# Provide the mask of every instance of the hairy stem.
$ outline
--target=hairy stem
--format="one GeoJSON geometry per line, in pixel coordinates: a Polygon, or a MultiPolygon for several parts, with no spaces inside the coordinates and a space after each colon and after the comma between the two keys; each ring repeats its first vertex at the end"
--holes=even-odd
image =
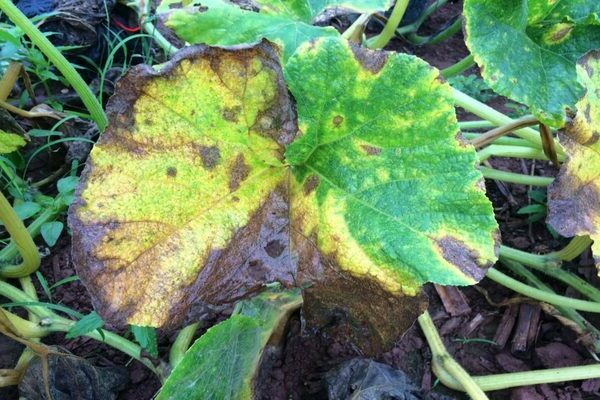
{"type": "Polygon", "coordinates": [[[452,357],[446,349],[429,313],[426,311],[417,319],[432,352],[432,360],[433,364],[439,366],[451,376],[455,382],[458,382],[462,390],[466,391],[473,400],[486,400],[488,398],[483,391],[472,378],[452,357]]]}
{"type": "Polygon", "coordinates": [[[459,128],[462,132],[464,130],[475,129],[483,129],[496,127],[498,125],[486,120],[479,120],[477,121],[460,121],[458,122],[459,128]]]}
{"type": "Polygon", "coordinates": [[[0,82],[0,101],[6,101],[19,76],[21,69],[21,64],[15,61],[11,61],[6,69],[4,74],[0,82]]]}
{"type": "Polygon", "coordinates": [[[367,41],[367,47],[374,49],[379,49],[385,47],[388,43],[394,36],[395,32],[403,17],[409,2],[409,0],[396,0],[396,4],[395,4],[391,15],[380,34],[372,38],[367,41]]]}
{"type": "Polygon", "coordinates": [[[456,75],[460,74],[465,71],[471,67],[475,64],[474,57],[470,54],[464,58],[460,60],[456,63],[440,71],[442,77],[447,79],[456,75]]]}
{"type": "Polygon", "coordinates": [[[364,30],[368,22],[372,15],[373,14],[362,14],[353,22],[351,26],[346,29],[341,36],[345,39],[354,43],[361,44],[364,30]]]}
{"type": "MultiPolygon", "coordinates": [[[[491,145],[498,145],[519,147],[523,147],[531,149],[537,151],[541,150],[536,148],[531,147],[531,143],[523,139],[514,137],[503,136],[493,141],[491,145]]],[[[461,134],[465,139],[470,140],[476,139],[482,135],[481,133],[468,132],[462,131],[461,134]]],[[[488,146],[486,148],[482,149],[483,152],[488,146]]]]}
{"type": "Polygon", "coordinates": [[[107,124],[107,119],[101,105],[85,82],[70,63],[66,59],[46,37],[10,0],[0,0],[0,8],[14,24],[24,31],[30,39],[54,65],[63,75],[71,85],[89,111],[93,119],[96,123],[100,131],[104,130],[107,124]]]}
{"type": "MultiPolygon", "coordinates": [[[[500,145],[492,144],[477,152],[478,157],[480,162],[483,162],[493,156],[500,157],[504,157],[521,158],[543,160],[547,160],[545,153],[540,149],[522,146],[500,145]]],[[[513,139],[511,138],[499,138],[502,139],[513,139]]]]}
{"type": "Polygon", "coordinates": [[[427,18],[445,4],[446,4],[448,0],[435,0],[432,4],[428,6],[415,22],[411,24],[405,26],[399,27],[396,31],[396,35],[402,35],[411,32],[416,32],[427,18]]]}
{"type": "Polygon", "coordinates": [[[530,266],[542,268],[556,268],[561,266],[562,262],[551,253],[543,255],[539,255],[533,254],[516,249],[501,244],[499,251],[499,256],[503,258],[508,259],[530,266]]]}
{"type": "Polygon", "coordinates": [[[526,175],[515,173],[498,170],[482,166],[481,165],[480,170],[483,176],[486,178],[503,181],[511,183],[534,186],[547,186],[553,182],[554,178],[548,177],[543,177],[526,175]]]}
{"type": "Polygon", "coordinates": [[[590,247],[593,242],[589,236],[576,236],[562,249],[558,251],[550,253],[549,256],[565,261],[571,261],[581,254],[590,247]]]}

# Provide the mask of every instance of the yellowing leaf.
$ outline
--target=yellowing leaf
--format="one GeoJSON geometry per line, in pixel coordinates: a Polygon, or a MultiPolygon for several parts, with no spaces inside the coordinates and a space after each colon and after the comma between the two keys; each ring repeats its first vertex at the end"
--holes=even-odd
{"type": "Polygon", "coordinates": [[[100,313],[107,321],[145,326],[173,326],[180,322],[194,302],[225,303],[234,301],[272,281],[306,287],[304,313],[310,324],[325,326],[344,315],[345,332],[359,343],[369,343],[368,353],[390,343],[412,324],[425,305],[420,286],[426,282],[466,285],[479,281],[495,258],[497,228],[490,204],[484,194],[473,148],[460,143],[449,87],[439,79],[438,72],[416,57],[357,49],[340,39],[323,39],[301,47],[288,63],[285,76],[297,105],[297,120],[274,52],[268,44],[234,50],[199,47],[183,51],[159,74],[139,66],[125,77],[111,103],[110,126],[94,149],[70,216],[79,275],[91,291],[100,313]]]}
{"type": "Polygon", "coordinates": [[[549,188],[548,205],[549,210],[548,221],[557,232],[567,237],[588,235],[595,241],[592,248],[599,267],[600,267],[600,52],[595,51],[589,53],[580,60],[577,67],[577,72],[580,84],[586,89],[585,94],[577,104],[577,113],[572,121],[568,123],[564,132],[559,135],[561,142],[569,158],[566,163],[562,166],[557,178],[549,188]]]}
{"type": "Polygon", "coordinates": [[[22,136],[10,133],[5,132],[0,129],[0,154],[4,154],[13,152],[26,145],[26,141],[22,136]]]}

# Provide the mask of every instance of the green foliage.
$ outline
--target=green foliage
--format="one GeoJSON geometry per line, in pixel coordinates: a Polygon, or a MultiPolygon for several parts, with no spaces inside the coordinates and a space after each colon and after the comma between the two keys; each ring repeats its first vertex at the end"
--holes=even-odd
{"type": "Polygon", "coordinates": [[[96,312],[92,310],[92,312],[84,316],[75,323],[66,334],[64,338],[70,339],[87,334],[91,332],[104,326],[104,322],[96,312]]]}
{"type": "Polygon", "coordinates": [[[473,74],[467,75],[469,76],[459,75],[448,78],[448,83],[453,87],[480,101],[485,103],[497,96],[488,85],[480,78],[473,74]]]}
{"type": "Polygon", "coordinates": [[[131,325],[130,330],[134,337],[136,342],[140,344],[141,347],[153,357],[158,357],[158,346],[157,342],[156,329],[152,327],[131,325]]]}

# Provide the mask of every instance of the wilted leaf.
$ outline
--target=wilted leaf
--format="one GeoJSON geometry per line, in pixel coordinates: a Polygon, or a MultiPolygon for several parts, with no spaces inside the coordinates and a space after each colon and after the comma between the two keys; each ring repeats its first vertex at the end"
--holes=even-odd
{"type": "Polygon", "coordinates": [[[16,134],[8,133],[0,129],[0,154],[4,154],[13,152],[26,145],[25,139],[21,136],[16,134]]]}
{"type": "Polygon", "coordinates": [[[481,68],[484,80],[498,93],[529,106],[533,114],[548,126],[561,127],[565,122],[565,109],[574,107],[584,90],[578,82],[575,65],[578,58],[590,50],[600,47],[600,22],[598,18],[600,3],[596,0],[563,1],[533,0],[465,0],[464,7],[466,43],[481,68]]]}
{"type": "Polygon", "coordinates": [[[419,286],[425,282],[465,285],[477,282],[495,259],[494,248],[497,228],[491,206],[482,189],[474,151],[457,140],[458,129],[448,86],[439,80],[437,71],[415,57],[354,50],[343,40],[327,39],[302,47],[288,65],[287,78],[298,105],[298,128],[275,52],[266,44],[235,50],[200,47],[181,52],[160,74],[138,66],[123,79],[110,106],[110,126],[95,147],[83,176],[79,197],[69,211],[79,275],[88,287],[104,320],[147,326],[177,326],[195,300],[216,304],[232,302],[267,282],[278,281],[286,285],[312,284],[305,292],[305,311],[309,322],[322,326],[344,314],[352,336],[359,342],[366,338],[375,348],[396,338],[424,308],[419,286]],[[298,130],[300,137],[286,149],[298,130]],[[392,323],[380,315],[395,315],[392,323]]]}
{"type": "Polygon", "coordinates": [[[594,50],[581,59],[577,67],[578,76],[580,82],[586,90],[585,94],[577,104],[577,113],[573,120],[568,123],[564,132],[559,135],[560,140],[568,156],[568,160],[562,167],[556,179],[549,188],[548,201],[548,223],[560,234],[566,237],[588,235],[595,241],[592,248],[598,266],[600,267],[600,52],[594,50]]]}
{"type": "Polygon", "coordinates": [[[265,347],[275,333],[283,330],[291,312],[299,308],[302,302],[299,291],[276,292],[268,291],[237,305],[235,313],[230,318],[212,327],[190,347],[182,360],[172,372],[159,393],[157,400],[176,400],[180,399],[201,400],[210,398],[226,400],[237,400],[252,399],[253,385],[265,347]]]}

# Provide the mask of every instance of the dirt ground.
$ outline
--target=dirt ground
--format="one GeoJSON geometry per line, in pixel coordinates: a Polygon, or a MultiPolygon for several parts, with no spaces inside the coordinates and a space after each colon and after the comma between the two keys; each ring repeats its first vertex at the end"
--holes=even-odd
{"type": "MultiPolygon", "coordinates": [[[[460,364],[473,375],[483,375],[585,364],[595,362],[575,333],[541,310],[538,304],[515,301],[506,306],[509,300],[517,298],[516,294],[485,279],[479,286],[459,289],[464,297],[460,310],[446,310],[433,286],[427,288],[430,300],[429,310],[449,350],[460,364]]],[[[302,332],[300,314],[291,319],[282,353],[272,358],[272,369],[265,376],[262,384],[267,390],[264,400],[307,399],[326,399],[323,377],[326,372],[346,359],[363,356],[351,345],[318,335],[302,332]]],[[[528,204],[527,187],[487,181],[487,189],[501,227],[503,243],[512,247],[531,252],[545,252],[564,246],[565,240],[554,239],[543,222],[528,223],[525,216],[518,216],[515,211],[528,204]]],[[[150,400],[160,387],[158,379],[141,365],[115,350],[86,338],[67,340],[57,333],[43,341],[90,360],[97,366],[127,365],[130,384],[118,397],[122,400],[150,400]]],[[[414,326],[388,351],[378,355],[376,359],[403,371],[433,399],[464,399],[465,395],[448,389],[438,383],[430,368],[431,353],[418,327],[414,326]]],[[[542,399],[559,400],[600,399],[600,379],[521,388],[488,393],[492,399],[535,400],[542,399]]],[[[417,55],[439,68],[447,67],[469,54],[459,33],[454,37],[438,45],[418,47],[396,40],[389,45],[390,49],[417,55]]],[[[70,255],[70,238],[65,234],[53,249],[52,254],[44,259],[40,270],[50,284],[76,273],[70,255]]],[[[87,292],[81,283],[73,282],[56,289],[53,300],[85,314],[92,310],[87,292]]],[[[492,165],[498,169],[552,176],[558,171],[546,162],[491,159],[492,165]]],[[[447,5],[432,17],[420,33],[429,34],[460,11],[460,1],[447,5]]],[[[20,345],[0,336],[0,368],[13,366],[20,353],[20,345]]],[[[567,267],[598,284],[589,254],[585,254],[567,267]]],[[[159,351],[164,355],[174,338],[162,334],[159,339],[159,351]]],[[[0,399],[18,399],[15,389],[2,389],[0,399]]],[[[226,315],[206,315],[204,330],[226,315]]],[[[560,284],[546,280],[560,294],[575,295],[560,284]]],[[[459,112],[459,119],[474,119],[463,112],[459,112]]],[[[38,287],[41,300],[46,300],[42,290],[38,287]]],[[[591,322],[597,319],[592,315],[585,315],[591,322]]],[[[473,67],[467,74],[478,72],[473,67]]]]}

